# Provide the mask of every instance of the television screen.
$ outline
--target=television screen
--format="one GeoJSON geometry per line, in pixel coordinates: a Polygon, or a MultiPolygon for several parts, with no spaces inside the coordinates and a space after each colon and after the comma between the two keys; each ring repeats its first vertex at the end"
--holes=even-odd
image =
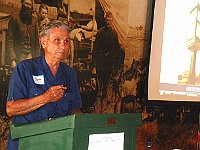
{"type": "Polygon", "coordinates": [[[124,132],[120,132],[122,133],[113,133],[97,134],[93,134],[89,135],[89,141],[88,150],[123,150],[124,148],[124,132]]]}
{"type": "Polygon", "coordinates": [[[153,15],[153,25],[152,32],[150,60],[149,67],[148,92],[148,100],[179,101],[185,101],[200,102],[200,7],[199,0],[155,0],[155,3],[153,15]]]}

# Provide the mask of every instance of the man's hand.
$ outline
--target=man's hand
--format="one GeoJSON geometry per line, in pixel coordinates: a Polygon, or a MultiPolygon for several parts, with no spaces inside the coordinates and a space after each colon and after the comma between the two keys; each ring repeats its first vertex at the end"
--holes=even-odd
{"type": "Polygon", "coordinates": [[[47,99],[47,102],[53,102],[57,101],[61,99],[64,93],[64,91],[66,87],[62,86],[64,85],[59,85],[57,86],[53,86],[48,89],[44,94],[44,95],[47,99]]]}

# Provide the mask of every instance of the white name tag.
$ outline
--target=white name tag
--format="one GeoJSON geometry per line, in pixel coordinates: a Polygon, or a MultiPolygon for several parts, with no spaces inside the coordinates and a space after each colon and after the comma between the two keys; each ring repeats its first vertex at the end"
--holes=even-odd
{"type": "Polygon", "coordinates": [[[44,84],[44,75],[34,76],[33,74],[33,79],[36,84],[40,84],[40,85],[44,84]]]}

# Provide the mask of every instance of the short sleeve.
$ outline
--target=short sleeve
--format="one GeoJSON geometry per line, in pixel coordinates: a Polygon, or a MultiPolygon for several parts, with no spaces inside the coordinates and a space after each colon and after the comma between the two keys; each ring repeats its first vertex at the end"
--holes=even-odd
{"type": "Polygon", "coordinates": [[[27,93],[26,78],[26,74],[24,65],[22,63],[18,63],[18,64],[15,69],[14,69],[9,82],[8,94],[7,101],[11,101],[12,99],[17,100],[23,98],[27,98],[27,93]]]}

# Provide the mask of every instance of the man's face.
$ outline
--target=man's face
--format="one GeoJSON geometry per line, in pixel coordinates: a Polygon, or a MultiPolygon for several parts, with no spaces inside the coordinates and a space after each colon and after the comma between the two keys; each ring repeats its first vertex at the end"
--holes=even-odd
{"type": "Polygon", "coordinates": [[[104,15],[107,25],[110,26],[111,26],[112,20],[113,22],[113,18],[112,14],[105,14],[105,17],[104,15]]]}
{"type": "Polygon", "coordinates": [[[23,4],[22,4],[26,9],[27,10],[31,10],[32,8],[32,1],[30,0],[24,0],[23,4]]]}
{"type": "Polygon", "coordinates": [[[69,51],[70,46],[70,42],[69,37],[70,37],[69,32],[63,29],[56,28],[52,28],[54,29],[51,29],[50,35],[48,38],[47,36],[42,38],[41,40],[41,44],[45,47],[44,49],[45,57],[49,59],[52,59],[59,62],[60,61],[62,61],[67,55],[69,51]]]}
{"type": "Polygon", "coordinates": [[[20,11],[19,16],[23,24],[31,24],[32,20],[32,1],[30,0],[25,0],[22,2],[22,6],[20,11]]]}

